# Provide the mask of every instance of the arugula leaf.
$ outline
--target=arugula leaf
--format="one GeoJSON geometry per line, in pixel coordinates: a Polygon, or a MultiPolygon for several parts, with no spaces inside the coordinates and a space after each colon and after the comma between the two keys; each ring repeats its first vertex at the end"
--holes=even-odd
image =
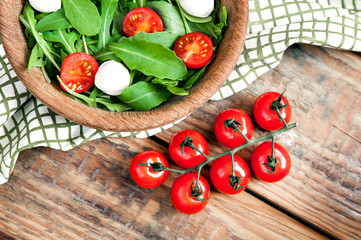
{"type": "Polygon", "coordinates": [[[178,81],[177,80],[163,79],[157,78],[153,78],[152,80],[152,84],[156,84],[166,86],[176,86],[178,85],[178,81]]]}
{"type": "Polygon", "coordinates": [[[171,48],[178,39],[180,36],[181,35],[166,32],[162,31],[164,32],[156,32],[152,33],[140,32],[130,38],[136,41],[141,40],[145,40],[149,42],[157,43],[161,44],[165,47],[167,48],[171,48]]]}
{"type": "Polygon", "coordinates": [[[184,95],[189,95],[189,92],[181,88],[174,86],[167,86],[167,88],[172,94],[177,95],[186,96],[184,95]]]}
{"type": "Polygon", "coordinates": [[[136,69],[145,74],[161,78],[176,79],[186,74],[187,73],[187,69],[185,65],[180,58],[177,57],[173,51],[167,48],[160,44],[144,41],[146,40],[133,41],[130,37],[119,43],[110,43],[109,48],[131,69],[136,69]]]}
{"type": "Polygon", "coordinates": [[[167,100],[171,97],[171,93],[166,89],[161,87],[157,87],[152,84],[147,82],[141,81],[126,88],[123,92],[118,98],[131,107],[135,110],[146,111],[151,109],[159,105],[163,102],[167,100]]]}
{"type": "Polygon", "coordinates": [[[30,72],[32,67],[44,67],[46,63],[43,59],[44,58],[44,54],[39,45],[40,44],[36,44],[33,48],[31,52],[30,57],[28,63],[28,72],[30,72]]]}
{"type": "Polygon", "coordinates": [[[190,78],[189,79],[182,87],[184,89],[188,89],[194,85],[204,74],[205,72],[206,66],[205,66],[196,73],[190,78]]]}
{"type": "Polygon", "coordinates": [[[186,12],[179,3],[179,0],[176,0],[177,3],[179,7],[179,9],[182,15],[187,19],[192,22],[197,23],[206,23],[212,21],[212,17],[210,16],[203,18],[198,17],[194,16],[191,15],[186,12]]]}
{"type": "Polygon", "coordinates": [[[64,8],[61,8],[61,9],[46,16],[39,21],[36,25],[36,30],[39,31],[45,31],[61,29],[66,29],[72,27],[71,23],[68,20],[65,16],[65,12],[64,8]]]}
{"type": "Polygon", "coordinates": [[[118,0],[102,0],[101,3],[101,25],[99,34],[98,49],[100,49],[104,47],[109,43],[110,35],[110,27],[116,11],[118,4],[118,0]]]}
{"type": "Polygon", "coordinates": [[[152,2],[148,2],[146,3],[146,7],[151,9],[157,13],[160,17],[162,19],[165,31],[176,34],[180,35],[184,35],[185,34],[185,30],[181,15],[178,8],[175,6],[164,1],[156,1],[152,2]]]}
{"type": "Polygon", "coordinates": [[[36,20],[34,16],[34,11],[30,5],[29,2],[26,2],[22,13],[19,17],[20,21],[26,26],[28,26],[29,29],[32,33],[36,41],[39,45],[41,49],[44,53],[45,55],[50,61],[59,72],[60,68],[53,55],[50,48],[47,44],[46,42],[40,34],[36,31],[35,26],[37,21],[36,20]]]}
{"type": "Polygon", "coordinates": [[[130,107],[123,103],[118,102],[114,102],[109,98],[91,98],[86,96],[82,94],[76,93],[70,89],[62,82],[61,78],[57,74],[57,78],[59,82],[70,95],[76,100],[89,106],[96,107],[98,102],[103,105],[108,109],[112,111],[117,111],[119,112],[128,110],[132,109],[130,107]]]}
{"type": "Polygon", "coordinates": [[[44,39],[48,41],[61,43],[64,47],[65,51],[69,54],[76,52],[75,45],[75,41],[79,38],[79,34],[77,32],[73,31],[72,31],[69,33],[67,33],[67,31],[63,29],[58,29],[60,30],[48,31],[43,33],[43,35],[44,39]]]}
{"type": "Polygon", "coordinates": [[[109,48],[107,47],[103,48],[100,51],[93,55],[94,59],[99,60],[97,61],[102,61],[113,60],[119,62],[121,62],[121,60],[115,55],[113,51],[109,50],[109,48]]]}
{"type": "Polygon", "coordinates": [[[89,0],[62,0],[65,11],[65,15],[74,28],[82,35],[94,36],[98,34],[100,30],[101,22],[101,18],[98,11],[97,7],[89,0]]]}

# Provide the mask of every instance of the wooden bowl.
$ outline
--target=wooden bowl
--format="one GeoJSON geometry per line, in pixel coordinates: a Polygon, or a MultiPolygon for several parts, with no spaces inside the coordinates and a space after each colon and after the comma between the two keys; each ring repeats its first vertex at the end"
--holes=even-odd
{"type": "Polygon", "coordinates": [[[243,47],[244,41],[246,36],[248,21],[248,0],[222,0],[222,4],[226,7],[229,17],[228,21],[229,25],[225,33],[224,38],[218,48],[214,59],[207,69],[205,74],[199,82],[193,86],[188,96],[182,97],[174,97],[169,101],[154,109],[149,111],[137,111],[113,112],[84,105],[63,94],[51,85],[47,83],[39,68],[33,68],[30,74],[27,71],[27,65],[30,52],[28,48],[23,29],[18,18],[23,8],[24,0],[0,0],[0,33],[5,51],[14,70],[23,83],[32,94],[48,107],[52,110],[70,120],[89,127],[104,130],[122,132],[146,130],[158,127],[174,122],[191,113],[204,104],[213,96],[226,80],[235,66],[243,47]]]}

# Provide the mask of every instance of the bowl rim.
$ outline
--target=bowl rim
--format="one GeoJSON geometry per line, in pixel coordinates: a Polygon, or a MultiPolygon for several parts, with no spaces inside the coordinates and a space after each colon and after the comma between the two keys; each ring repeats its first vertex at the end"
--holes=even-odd
{"type": "Polygon", "coordinates": [[[204,75],[189,91],[189,95],[180,97],[176,96],[157,107],[149,111],[136,111],[114,112],[99,108],[91,107],[76,101],[58,90],[51,84],[47,83],[40,69],[34,67],[29,74],[27,68],[27,64],[30,51],[27,47],[27,42],[25,38],[23,29],[18,18],[24,4],[25,0],[2,0],[0,3],[0,35],[7,57],[15,72],[27,89],[39,100],[51,110],[72,121],[81,125],[101,130],[120,132],[134,132],[153,129],[173,123],[187,116],[204,104],[220,89],[234,68],[242,51],[247,31],[248,23],[248,0],[222,0],[222,4],[233,7],[227,8],[229,23],[224,35],[222,42],[218,46],[217,51],[213,60],[207,68],[204,75]],[[15,48],[14,46],[14,39],[19,39],[15,48]],[[16,14],[9,9],[17,10],[16,14]],[[65,108],[61,106],[68,106],[65,108]]]}

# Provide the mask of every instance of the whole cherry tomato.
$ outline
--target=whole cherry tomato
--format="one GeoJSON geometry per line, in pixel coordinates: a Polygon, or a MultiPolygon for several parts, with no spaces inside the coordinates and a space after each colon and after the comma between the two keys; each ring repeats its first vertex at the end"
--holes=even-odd
{"type": "Polygon", "coordinates": [[[213,55],[213,45],[211,39],[206,35],[202,33],[196,32],[193,32],[186,34],[179,38],[176,42],[174,46],[174,51],[177,56],[182,59],[182,60],[189,69],[195,69],[200,68],[206,65],[211,59],[213,55]]]}
{"type": "Polygon", "coordinates": [[[164,156],[160,153],[156,151],[146,151],[141,153],[140,153],[134,157],[130,165],[130,174],[133,180],[140,186],[144,188],[154,188],[162,184],[166,179],[168,175],[169,171],[168,170],[156,171],[152,170],[160,169],[158,164],[162,164],[165,168],[169,168],[168,163],[164,156]],[[142,165],[136,165],[139,164],[143,164],[145,163],[150,164],[154,164],[153,167],[142,165]]]}
{"type": "Polygon", "coordinates": [[[196,189],[196,185],[197,173],[187,173],[182,175],[175,180],[172,186],[171,191],[171,200],[175,208],[179,211],[186,214],[192,214],[200,212],[207,205],[210,194],[210,188],[208,183],[206,179],[202,176],[200,176],[197,188],[196,189]]]}
{"type": "Polygon", "coordinates": [[[250,118],[244,111],[237,109],[228,109],[221,112],[217,117],[214,124],[214,132],[217,139],[221,144],[227,147],[232,148],[239,146],[246,142],[246,140],[240,132],[241,132],[249,139],[251,139],[253,134],[253,126],[252,122],[250,118]]]}
{"type": "MultiPolygon", "coordinates": [[[[98,69],[98,64],[94,58],[90,55],[86,53],[79,52],[73,53],[69,55],[64,59],[60,72],[60,77],[63,83],[71,90],[77,93],[83,92],[89,89],[94,83],[95,76],[98,69]]],[[[61,86],[64,91],[67,90],[62,86],[61,86]]]]}
{"type": "Polygon", "coordinates": [[[163,30],[163,23],[160,17],[152,10],[147,8],[141,7],[142,8],[137,8],[132,10],[128,13],[126,15],[123,21],[123,32],[128,36],[133,36],[142,31],[145,32],[149,33],[158,32],[162,32],[163,30]]]}
{"type": "Polygon", "coordinates": [[[250,171],[248,166],[244,160],[240,157],[234,154],[234,172],[235,176],[232,175],[232,159],[230,155],[227,155],[222,157],[215,160],[211,167],[210,172],[210,177],[213,184],[215,188],[219,191],[223,193],[233,195],[242,192],[246,188],[250,181],[250,171]]]}
{"type": "Polygon", "coordinates": [[[208,145],[206,141],[202,135],[196,131],[190,129],[186,129],[179,132],[174,135],[170,140],[168,149],[170,156],[178,166],[185,168],[191,168],[205,161],[206,159],[201,153],[187,145],[186,143],[191,143],[193,146],[206,155],[208,155],[209,151],[208,145]]]}
{"type": "Polygon", "coordinates": [[[290,104],[288,100],[284,96],[279,93],[275,92],[268,92],[259,96],[255,101],[253,110],[254,112],[254,117],[258,125],[262,128],[266,130],[272,131],[277,130],[285,126],[284,124],[278,116],[276,111],[274,110],[274,106],[277,105],[279,106],[279,111],[281,115],[284,119],[287,124],[290,122],[292,112],[290,104]]]}
{"type": "Polygon", "coordinates": [[[291,160],[289,155],[285,148],[281,145],[277,143],[274,143],[274,158],[276,159],[271,160],[272,154],[272,142],[264,142],[255,148],[251,156],[251,167],[255,175],[261,180],[267,182],[276,182],[281,180],[289,174],[291,166],[291,160]]]}

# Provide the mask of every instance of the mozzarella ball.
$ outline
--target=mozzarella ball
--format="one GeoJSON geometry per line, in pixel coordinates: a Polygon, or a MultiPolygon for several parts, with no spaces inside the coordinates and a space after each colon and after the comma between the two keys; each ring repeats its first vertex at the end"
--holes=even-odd
{"type": "Polygon", "coordinates": [[[53,12],[59,10],[61,7],[61,0],[29,0],[30,5],[36,10],[40,12],[47,13],[53,12]]]}
{"type": "Polygon", "coordinates": [[[179,2],[182,8],[189,14],[193,16],[203,18],[207,17],[211,14],[214,9],[214,1],[216,0],[179,0],[179,2]]]}
{"type": "Polygon", "coordinates": [[[117,96],[121,94],[125,88],[127,88],[130,84],[130,74],[128,69],[121,63],[117,62],[113,60],[109,60],[101,64],[95,76],[95,86],[101,90],[109,95],[113,96],[117,96]]]}

